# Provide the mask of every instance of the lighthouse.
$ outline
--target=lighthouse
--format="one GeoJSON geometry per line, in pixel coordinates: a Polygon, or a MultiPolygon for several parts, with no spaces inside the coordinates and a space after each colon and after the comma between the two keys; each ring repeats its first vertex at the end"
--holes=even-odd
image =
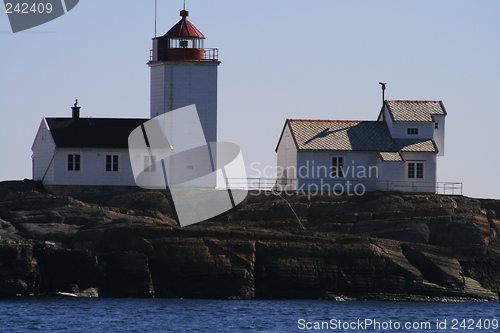
{"type": "Polygon", "coordinates": [[[205,137],[207,142],[217,142],[217,70],[220,63],[218,59],[218,50],[214,48],[210,49],[204,48],[205,36],[188,20],[189,12],[185,9],[180,12],[181,20],[162,36],[153,38],[153,46],[150,60],[148,64],[151,70],[151,93],[150,116],[153,118],[176,109],[195,104],[205,137]]]}

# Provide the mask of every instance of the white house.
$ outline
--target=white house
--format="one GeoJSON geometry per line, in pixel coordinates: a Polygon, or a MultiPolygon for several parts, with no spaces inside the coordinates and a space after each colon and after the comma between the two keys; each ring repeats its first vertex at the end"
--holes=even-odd
{"type": "MultiPolygon", "coordinates": [[[[151,119],[97,118],[80,118],[80,108],[75,104],[72,117],[64,118],[43,118],[32,146],[33,156],[33,180],[41,180],[49,187],[74,185],[81,186],[136,186],[130,159],[128,139],[133,130],[138,128],[151,119]]],[[[150,116],[154,118],[195,103],[200,125],[201,139],[204,143],[217,141],[217,71],[219,64],[217,49],[204,49],[205,36],[187,19],[189,12],[183,9],[180,13],[182,19],[171,28],[165,35],[153,38],[153,47],[148,65],[151,71],[150,116]]],[[[175,149],[182,152],[186,147],[195,148],[200,145],[200,137],[191,134],[188,130],[194,127],[177,122],[164,125],[174,137],[175,149]]],[[[158,173],[162,172],[152,157],[140,156],[145,172],[158,173]]],[[[193,172],[193,165],[182,168],[186,173],[193,172]]],[[[216,180],[214,176],[211,180],[212,187],[216,187],[216,180]]],[[[181,172],[177,171],[178,177],[183,178],[181,172]]],[[[211,164],[216,164],[215,156],[211,164]]]]}
{"type": "Polygon", "coordinates": [[[135,184],[128,153],[128,137],[131,131],[149,119],[121,119],[99,118],[80,118],[74,111],[80,107],[73,107],[74,118],[43,118],[40,125],[32,147],[33,155],[33,179],[42,180],[44,185],[74,185],[125,186],[134,186],[135,184]]]}
{"type": "Polygon", "coordinates": [[[436,172],[437,156],[444,155],[444,136],[446,111],[441,101],[417,101],[385,100],[377,121],[308,120],[304,119],[286,119],[277,147],[278,184],[282,187],[296,190],[348,192],[358,192],[380,190],[395,190],[409,192],[434,193],[436,189],[436,172]]]}

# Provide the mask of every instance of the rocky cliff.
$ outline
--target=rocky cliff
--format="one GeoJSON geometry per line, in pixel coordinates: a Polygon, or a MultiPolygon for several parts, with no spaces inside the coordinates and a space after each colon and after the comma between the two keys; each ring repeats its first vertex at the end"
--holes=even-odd
{"type": "Polygon", "coordinates": [[[168,192],[142,192],[74,198],[47,193],[36,182],[0,183],[0,297],[50,295],[60,292],[107,297],[177,297],[235,299],[274,298],[411,300],[498,300],[500,281],[500,201],[476,199],[458,196],[414,195],[395,193],[374,193],[361,196],[292,196],[286,197],[292,208],[281,198],[270,193],[252,194],[237,208],[208,221],[182,228],[178,226],[168,192]]]}

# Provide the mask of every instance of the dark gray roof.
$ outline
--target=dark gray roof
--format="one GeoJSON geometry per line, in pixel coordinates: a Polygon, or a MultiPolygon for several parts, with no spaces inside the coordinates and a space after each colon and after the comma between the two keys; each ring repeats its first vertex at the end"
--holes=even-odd
{"type": "Polygon", "coordinates": [[[344,151],[367,151],[382,152],[380,156],[384,160],[400,160],[399,152],[438,152],[433,140],[413,139],[393,139],[385,123],[381,121],[354,121],[320,120],[288,119],[286,124],[290,126],[291,131],[298,150],[321,150],[344,151]]]}
{"type": "Polygon", "coordinates": [[[420,101],[398,100],[386,100],[385,103],[394,122],[430,122],[434,121],[431,115],[447,115],[443,103],[440,101],[420,101]]]}
{"type": "Polygon", "coordinates": [[[128,148],[128,137],[131,132],[149,119],[143,118],[138,119],[128,118],[45,118],[57,148],[128,148]]]}

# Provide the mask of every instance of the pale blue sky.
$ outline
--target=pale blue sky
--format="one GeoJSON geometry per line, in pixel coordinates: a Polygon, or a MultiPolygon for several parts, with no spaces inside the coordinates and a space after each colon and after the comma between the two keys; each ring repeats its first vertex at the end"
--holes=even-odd
{"type": "MultiPolygon", "coordinates": [[[[500,198],[499,153],[500,133],[498,129],[500,121],[500,1],[421,0],[417,1],[251,0],[187,0],[190,19],[207,37],[205,47],[219,47],[219,141],[229,141],[241,145],[246,163],[259,162],[263,166],[276,164],[275,147],[285,118],[376,120],[381,104],[380,81],[387,82],[386,99],[442,100],[448,112],[446,128],[446,156],[438,158],[438,180],[463,182],[465,196],[500,198]]],[[[58,19],[24,32],[12,35],[6,13],[0,13],[0,110],[3,119],[0,133],[0,180],[31,178],[31,145],[42,116],[69,116],[75,99],[79,98],[82,116],[103,117],[149,117],[149,52],[154,31],[154,0],[100,1],[82,0],[73,10],[58,19]]],[[[158,35],[162,35],[181,18],[182,0],[158,0],[158,35]]],[[[249,176],[257,176],[250,169],[249,176]]]]}

